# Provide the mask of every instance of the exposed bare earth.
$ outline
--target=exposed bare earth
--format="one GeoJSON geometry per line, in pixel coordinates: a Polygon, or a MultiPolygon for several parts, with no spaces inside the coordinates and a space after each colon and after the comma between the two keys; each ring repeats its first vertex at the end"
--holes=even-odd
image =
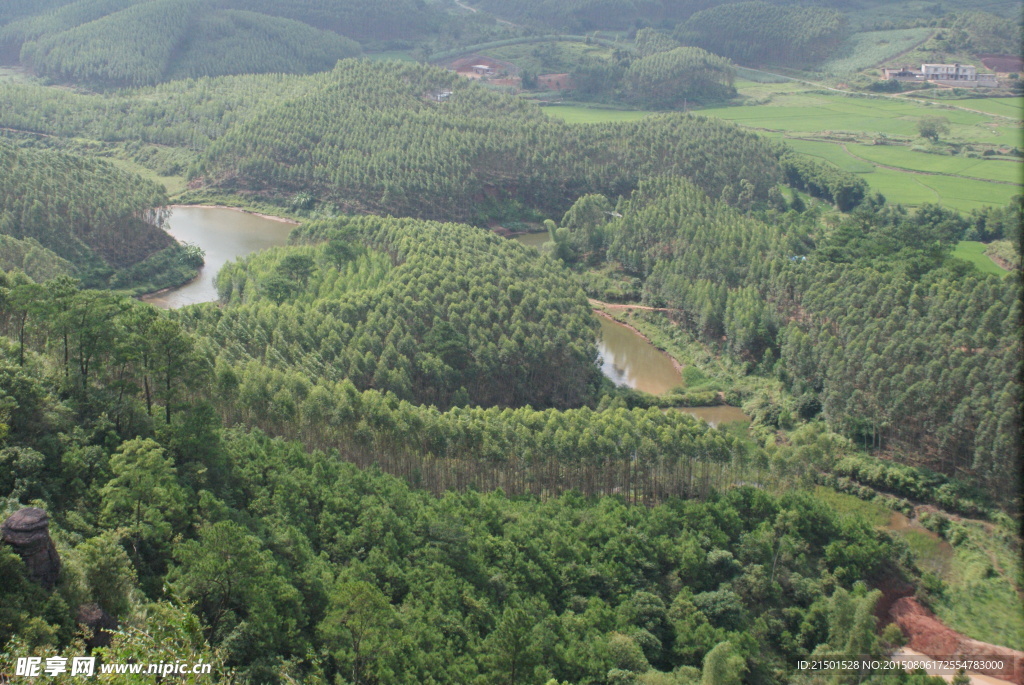
{"type": "Polygon", "coordinates": [[[600,307],[610,309],[626,309],[635,310],[658,311],[668,312],[677,311],[669,308],[659,308],[633,304],[616,304],[603,302],[592,298],[588,298],[588,302],[594,307],[600,307]]]}
{"type": "Polygon", "coordinates": [[[976,672],[1018,685],[1024,685],[1024,652],[975,640],[953,630],[944,624],[913,597],[903,597],[894,603],[890,615],[908,638],[908,648],[922,654],[949,659],[1001,660],[1004,664],[1004,669],[980,669],[976,672]]]}

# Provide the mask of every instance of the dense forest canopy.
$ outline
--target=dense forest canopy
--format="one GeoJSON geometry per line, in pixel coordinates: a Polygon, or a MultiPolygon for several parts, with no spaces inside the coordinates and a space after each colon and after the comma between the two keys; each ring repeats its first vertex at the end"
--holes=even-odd
{"type": "Polygon", "coordinates": [[[142,143],[173,147],[186,151],[202,150],[231,127],[251,114],[269,100],[292,97],[310,89],[309,77],[276,75],[245,75],[228,77],[191,79],[150,87],[102,95],[32,85],[0,83],[0,125],[15,130],[64,138],[79,136],[105,142],[142,143]]]}
{"type": "MultiPolygon", "coordinates": [[[[673,683],[693,683],[723,668],[761,683],[792,682],[795,660],[836,649],[882,654],[871,611],[879,596],[857,581],[900,574],[902,552],[894,541],[856,519],[841,518],[807,494],[772,495],[749,486],[716,495],[714,489],[743,451],[733,440],[678,412],[643,410],[429,410],[342,382],[332,400],[326,384],[307,389],[299,410],[282,416],[280,391],[262,406],[258,360],[211,363],[212,341],[189,333],[199,311],[182,311],[181,323],[121,296],[77,290],[66,278],[41,284],[4,276],[0,325],[23,342],[3,345],[5,491],[47,505],[69,579],[48,595],[26,580],[20,560],[5,548],[0,559],[12,580],[0,622],[0,640],[16,635],[19,650],[63,638],[73,628],[71,607],[95,600],[129,626],[145,620],[147,629],[210,659],[248,681],[268,683],[338,673],[368,682],[465,682],[467,677],[502,683],[508,679],[594,683],[672,672],[673,683]],[[503,492],[427,495],[373,470],[342,463],[358,454],[441,491],[473,484],[553,494],[574,482],[579,491],[632,493],[595,502],[573,492],[547,501],[509,499],[503,492]],[[305,440],[336,440],[336,451],[316,452],[251,431],[219,429],[218,414],[298,431],[305,440]],[[636,492],[653,503],[680,486],[689,496],[649,508],[625,506],[636,492]],[[165,592],[192,604],[202,624],[191,624],[166,603],[165,592]],[[23,318],[29,291],[54,303],[23,318]],[[43,616],[34,633],[21,629],[28,616],[43,616]],[[160,602],[141,608],[138,592],[160,602]]],[[[377,219],[363,224],[367,236],[400,238],[410,222],[377,219]]],[[[323,226],[306,237],[358,261],[356,240],[338,243],[323,226]]],[[[110,654],[154,654],[130,629],[119,636],[110,654]]],[[[920,677],[888,673],[861,682],[925,683],[920,677]]],[[[293,375],[280,385],[298,390],[304,378],[293,375]]]]}
{"type": "Polygon", "coordinates": [[[624,73],[623,82],[626,98],[630,101],[639,105],[659,109],[675,109],[685,107],[688,101],[725,99],[736,94],[732,85],[734,78],[734,70],[728,61],[698,48],[679,47],[670,50],[654,53],[631,63],[624,73]]]}
{"type": "Polygon", "coordinates": [[[509,203],[547,212],[562,212],[582,193],[595,189],[613,196],[630,191],[640,178],[658,173],[691,177],[703,189],[717,197],[727,185],[748,181],[755,199],[765,198],[769,187],[779,178],[778,149],[768,142],[717,121],[677,114],[628,123],[574,128],[545,116],[536,106],[521,99],[491,91],[439,69],[391,62],[384,68],[367,62],[345,61],[328,74],[312,78],[309,90],[296,98],[270,106],[226,132],[208,148],[201,172],[209,183],[226,188],[279,193],[305,191],[349,209],[435,218],[473,219],[480,205],[509,203]],[[441,91],[452,93],[439,102],[434,96],[441,91]]]}
{"type": "Polygon", "coordinates": [[[765,2],[756,1],[720,5],[698,12],[677,27],[674,35],[681,43],[694,45],[744,64],[760,64],[765,63],[796,66],[807,66],[823,60],[842,43],[849,33],[848,22],[842,13],[836,10],[814,7],[782,6],[765,2]]]}
{"type": "Polygon", "coordinates": [[[104,161],[46,150],[18,148],[0,140],[0,165],[5,171],[0,177],[0,234],[13,239],[5,241],[4,258],[33,275],[74,274],[91,285],[109,285],[128,288],[156,283],[168,285],[188,280],[195,272],[186,251],[163,231],[167,198],[162,186],[121,170],[104,161]]]}
{"type": "Polygon", "coordinates": [[[665,34],[645,28],[638,36],[642,39],[635,54],[616,54],[611,57],[586,56],[578,60],[569,71],[574,98],[614,105],[622,104],[656,110],[685,111],[701,103],[724,102],[737,95],[734,86],[735,70],[731,62],[699,48],[680,46],[665,34]]]}
{"type": "Polygon", "coordinates": [[[356,387],[390,392],[404,400],[446,408],[452,405],[567,407],[594,401],[599,377],[594,361],[594,323],[584,296],[565,271],[546,260],[538,260],[519,244],[464,226],[407,221],[369,220],[308,225],[302,228],[302,240],[317,246],[297,246],[266,252],[224,269],[217,280],[225,307],[208,307],[189,316],[195,329],[209,335],[232,361],[265,360],[268,367],[331,383],[349,379],[356,387]]]}
{"type": "MultiPolygon", "coordinates": [[[[180,78],[249,73],[308,73],[331,69],[337,60],[360,54],[362,42],[379,48],[394,44],[407,48],[411,41],[448,40],[451,20],[437,9],[418,0],[397,0],[369,3],[347,0],[329,0],[279,3],[230,0],[78,0],[53,8],[43,5],[18,11],[12,8],[7,17],[0,16],[0,61],[23,65],[37,75],[55,80],[102,88],[149,85],[180,78]]],[[[477,27],[465,31],[467,37],[487,28],[477,27]]]]}
{"type": "Polygon", "coordinates": [[[103,86],[141,86],[178,78],[240,73],[321,71],[332,67],[337,60],[357,54],[360,46],[353,41],[293,20],[236,10],[215,10],[206,0],[154,0],[140,3],[64,30],[59,30],[61,22],[28,21],[7,27],[0,39],[13,44],[21,38],[20,61],[36,73],[59,80],[103,86]]]}
{"type": "MultiPolygon", "coordinates": [[[[267,195],[287,204],[296,193],[307,192],[318,202],[347,210],[485,222],[485,217],[533,210],[562,214],[576,197],[594,189],[613,197],[630,191],[641,178],[665,174],[689,177],[714,197],[746,180],[754,188],[750,200],[766,198],[769,188],[781,178],[782,147],[719,120],[674,114],[635,122],[579,127],[553,120],[532,103],[473,84],[445,70],[407,63],[345,60],[329,73],[305,77],[245,76],[189,80],[102,97],[31,86],[0,84],[0,126],[58,136],[85,135],[109,142],[138,141],[204,152],[187,158],[186,170],[208,186],[267,195]],[[452,91],[439,103],[437,93],[452,91]]],[[[727,90],[731,72],[726,63],[692,48],[667,57],[678,66],[699,66],[702,71],[665,80],[663,96],[672,100],[712,90],[727,90]]],[[[640,65],[629,76],[636,85],[657,75],[640,65]]]]}
{"type": "MultiPolygon", "coordinates": [[[[979,213],[967,219],[933,205],[912,214],[873,198],[823,234],[810,217],[776,213],[767,222],[712,200],[684,180],[645,183],[622,208],[622,217],[607,222],[604,214],[585,222],[566,217],[565,258],[599,263],[605,259],[641,279],[646,303],[671,308],[678,323],[706,341],[724,340],[725,351],[772,368],[799,400],[787,410],[810,417],[821,411],[832,427],[871,446],[902,454],[913,453],[915,460],[947,473],[969,474],[1010,505],[1016,492],[1012,474],[1020,462],[1020,330],[1019,273],[1002,278],[980,273],[949,256],[955,244],[966,236],[997,238],[1019,241],[1020,204],[979,213]]],[[[777,406],[772,422],[779,423],[777,406]]]]}

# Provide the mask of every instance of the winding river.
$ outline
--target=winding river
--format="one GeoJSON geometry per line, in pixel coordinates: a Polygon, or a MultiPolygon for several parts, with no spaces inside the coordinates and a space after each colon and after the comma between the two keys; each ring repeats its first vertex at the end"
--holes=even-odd
{"type": "MultiPolygon", "coordinates": [[[[144,300],[162,308],[176,308],[191,304],[217,300],[216,274],[226,262],[266,248],[285,245],[293,225],[288,222],[226,208],[224,207],[174,207],[168,223],[168,232],[177,240],[196,244],[204,250],[206,263],[196,279],[180,287],[145,296],[144,300]]],[[[628,327],[600,316],[601,333],[598,345],[602,372],[618,385],[624,385],[654,394],[662,394],[683,383],[680,373],[670,357],[656,348],[628,327]]],[[[746,418],[739,410],[731,407],[697,407],[682,410],[706,420],[713,425],[746,418]]],[[[535,244],[548,237],[546,233],[521,236],[527,244],[535,244]]]]}

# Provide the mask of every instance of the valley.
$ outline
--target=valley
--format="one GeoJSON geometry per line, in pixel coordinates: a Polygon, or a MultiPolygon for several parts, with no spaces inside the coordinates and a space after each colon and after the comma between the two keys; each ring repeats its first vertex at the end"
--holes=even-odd
{"type": "Polygon", "coordinates": [[[109,664],[204,662],[212,672],[182,676],[181,682],[532,685],[916,685],[1020,680],[1024,667],[1021,540],[1022,125],[1019,2],[735,2],[304,0],[286,3],[195,0],[12,0],[0,15],[0,682],[64,682],[52,665],[78,658],[109,664]],[[881,668],[813,673],[800,663],[849,656],[880,661],[915,657],[996,655],[1013,666],[963,673],[881,668]]]}

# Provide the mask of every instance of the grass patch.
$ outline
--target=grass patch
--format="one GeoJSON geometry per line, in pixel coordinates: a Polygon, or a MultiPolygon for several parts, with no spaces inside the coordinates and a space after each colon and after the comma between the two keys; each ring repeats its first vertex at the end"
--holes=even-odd
{"type": "Polygon", "coordinates": [[[967,108],[987,112],[993,114],[1019,119],[1024,118],[1024,98],[1020,97],[1013,97],[1011,98],[972,98],[957,101],[957,105],[967,108]]]}
{"type": "Polygon", "coordinates": [[[814,490],[815,497],[826,504],[840,515],[861,517],[871,525],[877,528],[887,526],[893,513],[890,508],[879,502],[873,501],[866,501],[852,495],[841,493],[831,488],[824,486],[817,486],[814,490]]]}
{"type": "Polygon", "coordinates": [[[902,169],[971,177],[978,179],[1016,183],[1021,177],[1022,163],[1006,160],[991,160],[916,151],[905,146],[851,144],[847,144],[847,148],[853,155],[877,164],[896,167],[902,169]]]}
{"type": "Polygon", "coordinates": [[[797,133],[851,132],[867,137],[885,136],[918,139],[917,122],[922,117],[940,115],[949,119],[951,129],[950,140],[997,144],[1003,140],[1002,133],[1007,133],[1006,140],[1012,140],[1014,135],[1019,136],[1019,126],[984,113],[966,111],[947,106],[942,107],[905,99],[880,96],[849,96],[836,93],[811,91],[806,90],[771,90],[772,102],[738,107],[723,107],[700,110],[700,114],[726,119],[745,126],[797,133]]]}
{"type": "Polygon", "coordinates": [[[0,82],[5,82],[23,84],[35,84],[40,83],[38,79],[30,75],[25,69],[18,67],[0,66],[0,82]]]}
{"type": "Polygon", "coordinates": [[[513,63],[521,69],[528,69],[538,74],[549,73],[566,73],[571,71],[585,59],[611,60],[614,51],[609,47],[598,43],[587,44],[582,42],[550,41],[545,42],[518,44],[490,48],[480,52],[486,56],[513,63]]]}
{"type": "Polygon", "coordinates": [[[1024,613],[1020,610],[1022,599],[1012,577],[1020,561],[1018,548],[1011,535],[999,529],[973,522],[960,522],[951,527],[950,538],[956,542],[945,582],[945,588],[932,604],[937,616],[952,628],[979,640],[1018,649],[1024,649],[1024,613]]]}
{"type": "MultiPolygon", "coordinates": [[[[889,202],[915,207],[927,203],[938,203],[946,207],[966,212],[992,205],[1004,205],[1022,191],[1020,185],[996,184],[984,180],[940,175],[928,175],[884,167],[862,155],[869,155],[875,159],[922,167],[937,168],[946,163],[949,169],[957,169],[969,173],[1000,175],[1004,170],[988,166],[1005,162],[935,155],[902,148],[848,144],[845,150],[841,144],[831,142],[785,139],[787,144],[797,151],[831,163],[840,168],[862,177],[873,191],[881,192],[889,202]]],[[[1019,171],[1021,164],[1007,163],[1007,169],[1019,171]]]]}
{"type": "Polygon", "coordinates": [[[948,543],[944,543],[937,535],[926,530],[909,528],[897,532],[906,542],[914,556],[918,567],[923,571],[930,572],[940,577],[944,577],[948,574],[950,566],[950,549],[948,543]]]}
{"type": "Polygon", "coordinates": [[[552,117],[560,119],[571,124],[583,124],[634,121],[650,115],[649,111],[607,109],[568,105],[556,105],[542,108],[545,113],[552,117]]]}
{"type": "Polygon", "coordinates": [[[407,50],[392,50],[390,51],[383,51],[363,54],[362,58],[372,61],[400,61],[417,62],[416,58],[407,50]]]}
{"type": "Polygon", "coordinates": [[[126,171],[135,173],[145,178],[163,185],[166,189],[168,196],[172,198],[184,192],[187,188],[187,184],[186,179],[182,176],[163,176],[143,165],[133,161],[117,157],[103,157],[110,163],[126,171]]]}
{"type": "Polygon", "coordinates": [[[961,241],[956,247],[952,256],[972,263],[980,272],[1002,276],[1008,272],[995,264],[985,252],[988,246],[986,244],[976,241],[961,241]]]}
{"type": "Polygon", "coordinates": [[[912,175],[917,182],[933,190],[940,199],[940,203],[950,208],[966,211],[983,208],[987,206],[1002,206],[1008,204],[1012,197],[1021,193],[1021,187],[1016,185],[998,184],[982,181],[965,179],[947,176],[934,176],[912,175]]]}

